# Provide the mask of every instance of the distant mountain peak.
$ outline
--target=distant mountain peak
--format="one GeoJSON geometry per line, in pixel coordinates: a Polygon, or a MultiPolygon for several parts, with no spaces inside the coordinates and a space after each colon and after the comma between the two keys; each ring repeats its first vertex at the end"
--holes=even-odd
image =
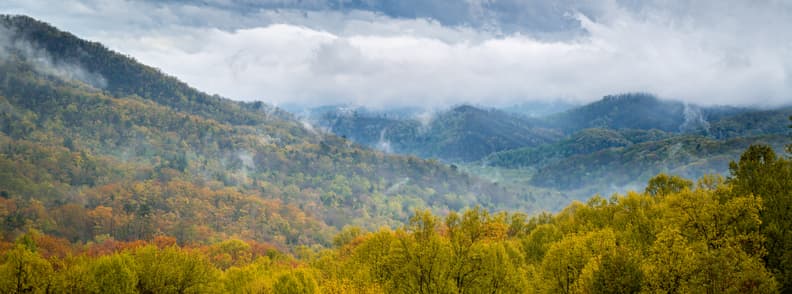
{"type": "Polygon", "coordinates": [[[452,111],[457,112],[483,112],[484,110],[468,104],[461,104],[463,105],[459,105],[453,108],[452,111]]]}
{"type": "Polygon", "coordinates": [[[638,92],[636,93],[624,93],[620,94],[608,95],[604,96],[600,101],[607,102],[658,102],[661,100],[653,94],[647,93],[638,92]]]}
{"type": "Polygon", "coordinates": [[[669,100],[662,100],[651,94],[643,93],[629,93],[605,96],[601,100],[554,115],[548,118],[549,126],[562,129],[568,133],[587,128],[637,129],[656,129],[673,132],[677,132],[685,121],[684,112],[685,106],[682,102],[669,100]]]}

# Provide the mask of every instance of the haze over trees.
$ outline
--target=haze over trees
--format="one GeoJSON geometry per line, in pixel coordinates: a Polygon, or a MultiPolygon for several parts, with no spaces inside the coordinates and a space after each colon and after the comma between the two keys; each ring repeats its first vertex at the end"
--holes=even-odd
{"type": "MultiPolygon", "coordinates": [[[[317,108],[307,116],[334,133],[369,147],[397,154],[409,154],[427,158],[437,158],[444,162],[461,166],[467,171],[521,191],[559,190],[572,199],[582,200],[595,193],[623,192],[638,188],[651,177],[662,172],[696,178],[708,173],[728,173],[728,162],[737,158],[750,144],[762,143],[780,151],[787,141],[786,119],[792,114],[792,108],[787,106],[769,110],[744,107],[714,106],[706,107],[658,98],[650,94],[632,93],[607,96],[596,102],[541,116],[523,116],[503,110],[463,105],[440,111],[369,110],[364,108],[334,107],[317,108]]],[[[550,202],[541,202],[539,206],[548,209],[561,209],[550,202]]]]}

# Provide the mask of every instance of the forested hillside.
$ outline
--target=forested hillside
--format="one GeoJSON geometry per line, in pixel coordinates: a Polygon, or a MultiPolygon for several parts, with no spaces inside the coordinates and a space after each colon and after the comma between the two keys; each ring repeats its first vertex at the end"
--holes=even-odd
{"type": "Polygon", "coordinates": [[[561,136],[560,132],[539,127],[535,120],[493,109],[483,109],[467,105],[461,105],[445,111],[418,114],[410,117],[399,116],[391,118],[386,114],[358,111],[330,111],[323,113],[317,122],[339,136],[343,136],[361,144],[400,154],[410,154],[426,158],[436,158],[451,162],[459,161],[463,162],[474,161],[494,152],[530,146],[537,146],[556,141],[561,136]]]}
{"type": "MultiPolygon", "coordinates": [[[[544,117],[526,117],[497,110],[489,110],[465,105],[429,115],[415,111],[393,115],[387,112],[326,108],[317,123],[338,134],[364,145],[394,153],[411,154],[426,158],[437,158],[460,166],[467,171],[531,195],[548,195],[540,191],[556,190],[573,199],[583,199],[595,193],[623,192],[640,186],[657,173],[664,172],[690,178],[696,178],[709,173],[723,173],[727,171],[726,163],[736,158],[751,143],[765,143],[781,151],[787,133],[786,120],[792,113],[792,108],[788,107],[766,110],[742,107],[716,106],[699,106],[671,100],[663,100],[649,94],[638,93],[607,96],[598,101],[544,117]]],[[[567,197],[552,197],[555,199],[534,199],[544,209],[561,209],[556,200],[567,197]]]]}
{"type": "Polygon", "coordinates": [[[661,140],[669,138],[674,134],[654,129],[650,130],[638,130],[634,129],[618,130],[598,128],[591,128],[582,130],[558,142],[537,147],[526,147],[493,153],[482,160],[488,165],[515,168],[552,164],[573,155],[587,154],[614,147],[625,147],[641,143],[661,140]]]}
{"type": "Polygon", "coordinates": [[[651,179],[644,190],[603,198],[596,195],[584,203],[575,201],[557,214],[492,213],[475,208],[440,216],[418,209],[402,228],[366,232],[357,227],[347,227],[335,237],[332,248],[317,250],[301,248],[294,257],[254,242],[233,239],[196,247],[179,247],[173,238],[157,237],[150,241],[126,242],[102,240],[82,246],[71,245],[65,240],[30,232],[18,238],[16,242],[2,244],[5,252],[0,268],[0,290],[12,293],[28,291],[149,293],[153,292],[250,293],[457,293],[461,292],[538,293],[771,293],[791,291],[792,271],[787,262],[792,248],[792,223],[787,216],[792,203],[792,161],[779,157],[767,146],[753,145],[737,161],[730,164],[731,176],[726,179],[717,175],[703,177],[695,183],[683,178],[661,174],[651,179]]]}
{"type": "MultiPolygon", "coordinates": [[[[636,187],[658,173],[663,172],[690,178],[696,178],[709,173],[726,173],[727,162],[737,158],[740,153],[751,144],[761,143],[769,145],[777,151],[782,151],[789,131],[785,127],[788,116],[792,116],[792,108],[782,108],[768,111],[743,111],[739,114],[726,115],[696,128],[683,132],[667,132],[658,130],[594,128],[580,130],[555,143],[536,147],[528,147],[493,153],[482,160],[483,164],[496,168],[523,169],[531,172],[530,185],[563,190],[567,193],[586,196],[595,193],[607,193],[625,190],[636,187]]],[[[712,112],[725,113],[729,111],[718,110],[712,112]]]]}
{"type": "Polygon", "coordinates": [[[723,117],[750,111],[750,109],[727,107],[703,107],[670,100],[662,100],[650,94],[640,93],[628,93],[630,94],[610,95],[592,103],[556,114],[545,117],[543,121],[548,127],[557,128],[569,133],[588,128],[627,129],[637,129],[648,130],[655,129],[670,132],[689,132],[706,128],[709,121],[719,120],[723,117]]]}
{"type": "Polygon", "coordinates": [[[358,224],[370,229],[401,224],[417,208],[430,208],[437,213],[480,205],[489,209],[517,208],[532,211],[531,203],[506,190],[463,174],[446,165],[413,157],[387,155],[367,149],[332,135],[310,131],[284,112],[262,103],[240,103],[202,93],[133,60],[29,18],[3,16],[2,21],[3,44],[0,66],[0,190],[4,199],[0,222],[4,239],[11,240],[23,232],[33,229],[75,242],[86,242],[102,238],[121,240],[149,239],[158,235],[175,236],[180,244],[209,243],[232,237],[268,242],[284,248],[299,244],[329,244],[330,236],[343,225],[358,224]]]}

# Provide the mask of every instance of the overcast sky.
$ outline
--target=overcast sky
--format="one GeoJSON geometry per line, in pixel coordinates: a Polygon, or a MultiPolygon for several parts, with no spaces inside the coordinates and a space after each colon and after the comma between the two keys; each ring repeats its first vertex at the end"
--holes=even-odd
{"type": "Polygon", "coordinates": [[[182,0],[158,1],[88,0],[2,0],[0,13],[29,15],[133,57],[177,77],[202,90],[238,100],[261,100],[278,105],[291,104],[320,105],[343,103],[373,107],[412,106],[438,107],[462,103],[502,106],[527,101],[558,99],[590,102],[604,95],[628,92],[649,92],[664,97],[702,104],[780,105],[792,103],[792,1],[740,1],[736,0],[700,1],[650,1],[416,0],[182,0]]]}

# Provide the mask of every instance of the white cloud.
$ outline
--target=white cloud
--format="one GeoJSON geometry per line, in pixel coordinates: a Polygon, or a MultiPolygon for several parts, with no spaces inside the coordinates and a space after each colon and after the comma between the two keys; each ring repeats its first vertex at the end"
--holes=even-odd
{"type": "MultiPolygon", "coordinates": [[[[792,102],[792,41],[787,31],[792,30],[792,9],[782,2],[699,2],[683,5],[662,1],[633,8],[606,1],[597,8],[602,12],[594,16],[577,13],[572,7],[568,12],[587,33],[558,39],[550,39],[517,33],[503,35],[496,30],[468,27],[450,27],[428,19],[397,19],[374,12],[358,11],[347,12],[284,10],[257,10],[242,15],[218,8],[189,5],[156,5],[113,0],[61,1],[64,13],[53,16],[51,8],[21,3],[11,12],[24,12],[108,45],[115,50],[132,55],[144,63],[155,66],[205,91],[243,100],[262,99],[276,104],[291,103],[313,104],[350,103],[371,106],[440,106],[457,103],[508,104],[526,100],[561,98],[587,101],[609,94],[634,91],[651,92],[666,97],[704,104],[779,104],[792,102]]],[[[488,1],[472,1],[483,16],[488,1]]]]}

